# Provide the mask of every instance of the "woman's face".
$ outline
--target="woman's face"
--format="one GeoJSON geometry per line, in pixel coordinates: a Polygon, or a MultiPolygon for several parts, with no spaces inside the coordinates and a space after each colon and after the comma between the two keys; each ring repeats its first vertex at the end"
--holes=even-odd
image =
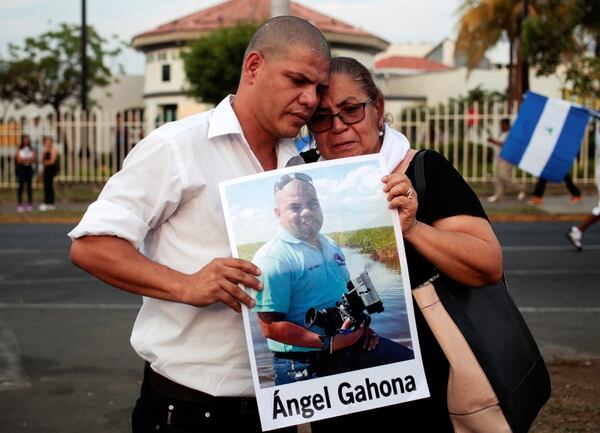
{"type": "MultiPolygon", "coordinates": [[[[313,132],[320,153],[327,159],[335,159],[345,157],[377,153],[380,149],[382,140],[379,135],[380,125],[382,125],[383,109],[381,101],[371,101],[365,105],[365,118],[358,122],[350,125],[345,124],[337,115],[333,119],[331,128],[323,132],[313,132]]],[[[329,87],[323,94],[318,108],[314,115],[333,113],[338,114],[341,109],[362,104],[370,98],[354,80],[344,73],[337,73],[330,76],[329,87]]]]}

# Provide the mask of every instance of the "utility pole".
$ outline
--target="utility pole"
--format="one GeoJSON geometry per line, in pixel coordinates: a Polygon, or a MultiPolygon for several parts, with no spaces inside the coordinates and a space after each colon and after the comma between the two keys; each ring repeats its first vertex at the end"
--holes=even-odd
{"type": "Polygon", "coordinates": [[[288,0],[271,0],[271,17],[282,16],[290,15],[290,1],[288,0]]]}
{"type": "Polygon", "coordinates": [[[86,0],[82,0],[82,4],[81,5],[82,9],[81,30],[81,96],[80,94],[81,102],[81,109],[86,111],[88,107],[88,96],[87,79],[88,75],[87,52],[87,35],[86,12],[86,0]]]}
{"type": "Polygon", "coordinates": [[[523,24],[526,19],[528,15],[528,0],[522,0],[522,7],[520,19],[520,46],[522,59],[521,66],[520,74],[521,86],[521,96],[520,100],[522,100],[522,96],[529,90],[529,65],[523,51],[523,24]]]}

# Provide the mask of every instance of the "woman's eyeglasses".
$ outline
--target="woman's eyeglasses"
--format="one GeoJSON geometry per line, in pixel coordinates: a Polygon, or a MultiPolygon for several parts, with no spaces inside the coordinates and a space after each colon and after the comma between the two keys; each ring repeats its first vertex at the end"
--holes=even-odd
{"type": "Polygon", "coordinates": [[[313,181],[311,177],[303,173],[292,173],[288,175],[288,174],[282,176],[274,185],[274,193],[278,192],[286,186],[290,182],[294,179],[297,179],[308,183],[312,185],[313,181]]]}
{"type": "Polygon", "coordinates": [[[323,113],[316,112],[309,120],[307,124],[308,127],[311,132],[318,133],[324,132],[328,130],[332,127],[334,117],[339,117],[339,119],[347,125],[351,125],[362,121],[365,117],[365,106],[373,101],[369,98],[368,100],[362,103],[349,105],[341,108],[339,112],[335,114],[323,112],[323,113]]]}

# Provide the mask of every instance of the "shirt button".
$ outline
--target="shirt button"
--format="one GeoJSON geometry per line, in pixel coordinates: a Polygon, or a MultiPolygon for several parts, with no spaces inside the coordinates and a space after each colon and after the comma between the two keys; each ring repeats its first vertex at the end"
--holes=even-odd
{"type": "Polygon", "coordinates": [[[210,418],[211,414],[210,412],[205,412],[204,416],[207,418],[210,418]]]}

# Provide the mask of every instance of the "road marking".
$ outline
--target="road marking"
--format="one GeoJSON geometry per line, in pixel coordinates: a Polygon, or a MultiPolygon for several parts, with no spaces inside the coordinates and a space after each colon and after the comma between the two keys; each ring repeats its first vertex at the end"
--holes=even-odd
{"type": "Polygon", "coordinates": [[[109,310],[138,310],[141,305],[139,304],[108,304],[72,303],[10,303],[2,302],[0,305],[0,309],[56,309],[54,310],[63,309],[86,309],[109,310]]]}
{"type": "Polygon", "coordinates": [[[600,307],[519,307],[519,310],[523,313],[600,313],[600,307]]]}
{"type": "Polygon", "coordinates": [[[30,382],[21,370],[20,356],[20,352],[17,340],[13,330],[7,327],[0,322],[0,391],[5,391],[26,388],[30,386],[30,382]]]}
{"type": "Polygon", "coordinates": [[[505,274],[508,275],[520,275],[518,276],[527,275],[581,275],[579,276],[588,275],[600,275],[600,269],[589,269],[584,271],[580,270],[566,269],[505,269],[505,274]]]}
{"type": "MultiPolygon", "coordinates": [[[[511,246],[502,246],[502,250],[508,252],[523,252],[558,251],[563,251],[567,250],[577,252],[571,245],[567,244],[568,245],[533,245],[511,246]]],[[[600,250],[600,245],[591,244],[589,245],[585,244],[583,247],[583,253],[587,250],[600,250]]]]}
{"type": "Polygon", "coordinates": [[[71,277],[49,278],[26,279],[10,280],[0,280],[0,286],[7,285],[37,285],[60,284],[64,283],[93,282],[97,282],[99,281],[90,276],[85,277],[71,277]]]}
{"type": "Polygon", "coordinates": [[[0,255],[15,255],[24,254],[28,255],[33,254],[64,254],[68,250],[64,248],[49,248],[45,249],[37,248],[0,248],[0,255]]]}

